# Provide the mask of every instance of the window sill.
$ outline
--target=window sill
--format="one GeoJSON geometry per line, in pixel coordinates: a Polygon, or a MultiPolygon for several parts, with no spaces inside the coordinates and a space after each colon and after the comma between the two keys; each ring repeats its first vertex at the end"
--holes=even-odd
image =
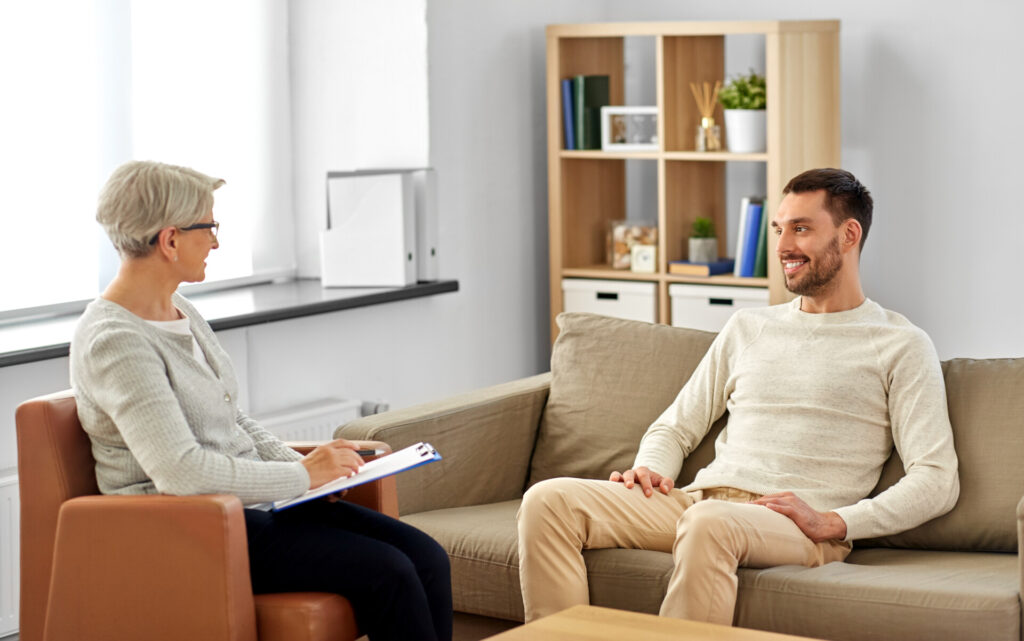
{"type": "MultiPolygon", "coordinates": [[[[288,281],[260,284],[192,295],[187,297],[216,331],[410,299],[458,291],[458,280],[440,280],[393,288],[323,288],[318,279],[293,279],[288,281]]],[[[71,337],[80,314],[76,313],[51,318],[0,325],[0,367],[22,364],[67,356],[71,337]]]]}

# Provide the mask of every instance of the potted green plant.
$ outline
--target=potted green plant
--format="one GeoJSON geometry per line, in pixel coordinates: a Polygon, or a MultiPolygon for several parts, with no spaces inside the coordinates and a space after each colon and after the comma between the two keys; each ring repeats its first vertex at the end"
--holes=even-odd
{"type": "Polygon", "coordinates": [[[718,245],[713,221],[706,217],[698,217],[693,222],[692,231],[688,241],[689,261],[695,263],[711,263],[716,261],[718,257],[718,245]]]}
{"type": "Polygon", "coordinates": [[[766,148],[766,84],[765,77],[751,70],[749,74],[733,76],[719,93],[719,102],[723,105],[726,135],[728,151],[738,153],[763,152],[766,148]]]}

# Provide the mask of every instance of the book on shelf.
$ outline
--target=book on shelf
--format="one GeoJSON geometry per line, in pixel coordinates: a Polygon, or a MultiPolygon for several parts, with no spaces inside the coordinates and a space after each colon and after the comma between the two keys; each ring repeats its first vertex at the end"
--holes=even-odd
{"type": "Polygon", "coordinates": [[[754,269],[757,251],[757,243],[760,233],[763,205],[763,199],[759,197],[743,197],[741,203],[739,221],[739,227],[736,244],[734,275],[738,277],[753,277],[754,269]]]}
{"type": "Polygon", "coordinates": [[[573,94],[574,96],[574,80],[570,78],[561,80],[563,111],[563,119],[565,142],[564,147],[567,151],[576,149],[574,121],[573,94]]]}
{"type": "Polygon", "coordinates": [[[745,229],[747,222],[749,205],[751,201],[751,197],[743,197],[741,200],[738,221],[738,227],[735,254],[735,258],[734,275],[738,277],[741,275],[741,264],[744,245],[745,229]]]}
{"type": "Polygon", "coordinates": [[[601,149],[601,134],[600,107],[609,105],[609,75],[577,75],[574,79],[575,91],[573,97],[573,107],[575,111],[575,129],[576,149],[601,149]]]}
{"type": "Polygon", "coordinates": [[[760,229],[757,242],[757,247],[755,255],[753,277],[767,277],[767,247],[768,219],[766,204],[762,203],[762,212],[760,229]]]}
{"type": "Polygon", "coordinates": [[[732,273],[734,269],[734,259],[730,258],[727,258],[708,263],[701,262],[681,261],[670,261],[668,265],[668,270],[670,274],[693,276],[709,276],[732,273]]]}
{"type": "Polygon", "coordinates": [[[317,488],[310,490],[295,498],[273,502],[273,510],[278,511],[314,499],[329,495],[372,481],[399,473],[441,459],[441,455],[428,443],[421,442],[390,454],[367,462],[353,475],[340,477],[317,488]]]}
{"type": "Polygon", "coordinates": [[[744,231],[744,245],[740,276],[745,277],[754,277],[754,267],[757,251],[757,240],[759,236],[763,209],[762,203],[751,202],[748,211],[748,219],[744,231]]]}

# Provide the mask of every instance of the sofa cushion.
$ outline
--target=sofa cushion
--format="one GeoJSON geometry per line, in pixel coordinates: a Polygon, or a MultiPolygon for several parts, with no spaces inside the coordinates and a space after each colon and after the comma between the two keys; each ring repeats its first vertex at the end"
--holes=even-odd
{"type": "Polygon", "coordinates": [[[531,466],[530,485],[549,478],[566,476],[606,480],[611,471],[628,469],[633,463],[640,439],[653,420],[671,403],[697,366],[715,337],[714,333],[612,318],[584,313],[562,313],[557,317],[560,333],[553,347],[551,362],[552,379],[550,393],[542,418],[531,466]]]}
{"type": "MultiPolygon", "coordinates": [[[[735,623],[740,626],[842,641],[868,639],[1020,640],[1020,621],[1018,556],[1009,554],[876,549],[855,549],[845,563],[832,563],[815,569],[789,565],[761,570],[741,568],[735,623]]],[[[515,518],[520,500],[492,504],[446,509],[403,516],[402,520],[427,532],[444,546],[451,559],[454,608],[458,611],[522,621],[523,612],[518,575],[515,518]]],[[[656,614],[665,593],[673,565],[670,553],[619,549],[585,550],[591,604],[656,614]]]]}
{"type": "MultiPolygon", "coordinates": [[[[960,498],[952,511],[909,531],[882,539],[865,541],[864,544],[908,548],[1017,552],[1016,506],[1024,492],[1024,465],[1019,464],[1024,455],[1024,358],[976,360],[959,359],[943,362],[949,411],[959,463],[960,498]]],[[[876,493],[890,486],[903,475],[902,463],[895,453],[884,469],[876,493]]]]}
{"type": "MultiPolygon", "coordinates": [[[[845,563],[833,563],[817,568],[786,566],[764,569],[739,569],[739,587],[734,625],[838,641],[871,639],[1020,640],[1017,559],[1016,555],[872,549],[853,552],[845,563]]],[[[669,553],[632,550],[609,549],[585,551],[591,604],[656,614],[666,591],[673,565],[669,553]]]]}
{"type": "Polygon", "coordinates": [[[761,570],[740,570],[740,587],[735,620],[741,626],[840,641],[860,641],[864,639],[942,639],[946,641],[994,640],[1020,641],[1019,571],[1017,555],[884,549],[855,550],[844,563],[832,563],[816,568],[783,566],[761,570]]]}
{"type": "Polygon", "coordinates": [[[518,574],[517,532],[515,519],[521,500],[517,499],[498,503],[442,509],[402,516],[402,520],[429,534],[447,550],[451,561],[453,606],[458,611],[518,621],[525,619],[518,574]]]}

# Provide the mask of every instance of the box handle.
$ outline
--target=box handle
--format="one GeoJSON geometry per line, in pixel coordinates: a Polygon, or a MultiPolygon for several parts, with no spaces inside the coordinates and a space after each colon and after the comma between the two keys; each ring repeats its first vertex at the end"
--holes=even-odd
{"type": "Polygon", "coordinates": [[[709,304],[711,305],[732,306],[734,303],[733,299],[725,298],[709,298],[709,304]]]}
{"type": "Polygon", "coordinates": [[[599,300],[618,300],[618,292],[596,292],[596,298],[599,300]]]}

